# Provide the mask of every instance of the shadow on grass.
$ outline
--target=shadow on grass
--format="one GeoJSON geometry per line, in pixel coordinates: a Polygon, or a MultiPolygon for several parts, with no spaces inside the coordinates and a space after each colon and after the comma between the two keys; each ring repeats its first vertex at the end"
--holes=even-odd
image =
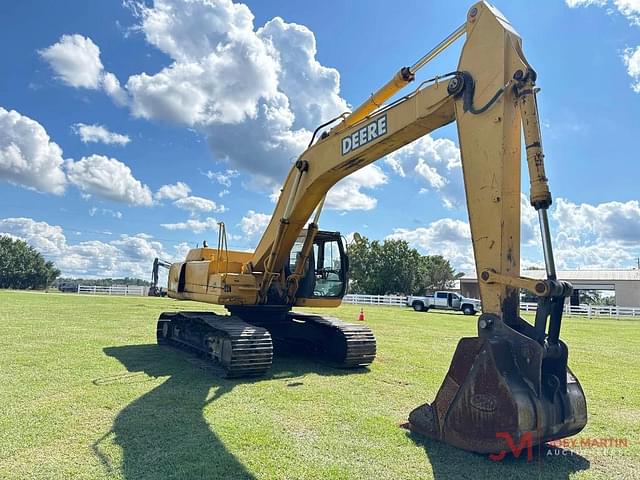
{"type": "Polygon", "coordinates": [[[534,448],[532,461],[527,461],[526,448],[518,459],[509,454],[500,462],[491,461],[488,456],[464,451],[446,444],[421,436],[413,432],[407,432],[408,436],[418,445],[423,447],[433,470],[433,476],[435,480],[451,479],[490,479],[499,478],[504,480],[509,479],[529,479],[533,480],[550,479],[557,480],[567,479],[575,472],[588,469],[590,465],[589,461],[577,453],[559,448],[550,448],[546,447],[534,448]]]}
{"type": "MultiPolygon", "coordinates": [[[[108,458],[102,451],[101,442],[112,433],[115,437],[115,443],[122,448],[122,474],[125,479],[247,479],[254,478],[239,460],[227,450],[215,433],[215,425],[209,425],[203,415],[203,409],[239,384],[257,382],[272,379],[283,379],[299,377],[309,372],[325,375],[341,375],[363,373],[367,370],[338,370],[290,354],[274,356],[273,366],[268,377],[236,379],[223,379],[202,360],[171,348],[149,344],[143,345],[108,347],[104,349],[105,354],[119,360],[129,373],[94,380],[94,385],[103,386],[111,384],[136,383],[146,380],[144,374],[153,377],[169,377],[166,381],[125,407],[116,417],[111,431],[93,444],[93,451],[108,471],[113,469],[108,458]],[[216,388],[212,397],[208,399],[211,388],[216,388]]],[[[287,385],[293,387],[303,384],[299,381],[287,385]]]]}

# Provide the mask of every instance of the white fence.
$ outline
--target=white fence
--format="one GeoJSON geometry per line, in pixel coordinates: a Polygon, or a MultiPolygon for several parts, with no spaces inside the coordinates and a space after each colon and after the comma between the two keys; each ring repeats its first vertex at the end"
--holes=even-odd
{"type": "Polygon", "coordinates": [[[379,305],[402,306],[406,306],[406,296],[388,296],[372,295],[354,294],[344,295],[343,301],[344,303],[355,304],[379,305]]]}
{"type": "MultiPolygon", "coordinates": [[[[598,317],[625,318],[623,317],[640,317],[640,308],[592,305],[585,305],[577,306],[565,305],[564,312],[567,315],[585,316],[589,318],[598,317]]],[[[343,297],[343,302],[350,304],[371,305],[406,306],[406,296],[388,296],[372,295],[350,294],[343,297]]],[[[519,309],[523,312],[535,312],[537,307],[537,303],[528,303],[522,302],[519,309]]]]}
{"type": "Polygon", "coordinates": [[[116,295],[129,296],[147,296],[148,287],[140,286],[96,286],[78,285],[77,293],[80,294],[116,295]]]}
{"type": "MultiPolygon", "coordinates": [[[[565,315],[572,315],[585,316],[590,318],[595,317],[609,317],[613,318],[634,317],[640,317],[640,307],[626,307],[595,305],[588,305],[572,306],[565,303],[564,310],[565,315]]],[[[521,311],[528,312],[535,312],[537,308],[537,303],[526,303],[522,302],[520,306],[521,311]]]]}

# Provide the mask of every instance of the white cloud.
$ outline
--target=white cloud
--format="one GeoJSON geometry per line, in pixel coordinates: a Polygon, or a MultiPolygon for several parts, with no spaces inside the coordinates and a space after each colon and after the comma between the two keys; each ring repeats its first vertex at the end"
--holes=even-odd
{"type": "Polygon", "coordinates": [[[96,142],[100,142],[107,144],[125,145],[130,142],[129,136],[112,132],[103,126],[97,124],[89,125],[81,123],[78,123],[73,126],[73,131],[80,136],[82,143],[96,142]]]}
{"type": "Polygon", "coordinates": [[[628,19],[631,23],[636,25],[640,25],[640,0],[614,0],[614,4],[620,13],[628,19]]]}
{"type": "Polygon", "coordinates": [[[258,213],[253,210],[249,210],[246,215],[242,217],[240,224],[240,228],[246,236],[251,237],[255,235],[262,234],[270,222],[271,215],[262,213],[258,213]]]}
{"type": "Polygon", "coordinates": [[[77,186],[80,190],[86,194],[118,202],[148,206],[153,203],[150,189],[134,177],[129,167],[116,159],[98,155],[92,155],[75,162],[67,161],[67,174],[70,182],[77,186]]]}
{"type": "Polygon", "coordinates": [[[214,218],[208,217],[204,220],[194,219],[189,219],[184,222],[161,224],[162,227],[169,230],[187,230],[191,231],[195,233],[201,233],[205,231],[212,230],[217,230],[218,226],[218,221],[214,218]]]}
{"type": "MultiPolygon", "coordinates": [[[[593,5],[603,7],[613,5],[606,10],[608,14],[612,13],[614,8],[622,15],[633,25],[640,26],[640,0],[614,0],[610,2],[606,0],[565,0],[567,5],[572,8],[579,7],[584,7],[593,5]]],[[[633,79],[632,88],[636,93],[640,93],[640,46],[636,46],[638,47],[625,49],[622,57],[627,70],[628,75],[633,79]]]]}
{"type": "Polygon", "coordinates": [[[43,192],[58,194],[64,193],[66,182],[65,174],[62,167],[64,162],[62,149],[55,142],[51,141],[45,129],[37,122],[13,110],[8,111],[0,106],[0,178],[15,184],[43,192]]]}
{"type": "Polygon", "coordinates": [[[89,209],[89,215],[93,217],[94,216],[98,214],[100,214],[106,216],[110,216],[119,219],[123,218],[123,214],[119,211],[112,210],[107,208],[101,208],[93,207],[89,209]]]}
{"type": "MultiPolygon", "coordinates": [[[[407,170],[413,171],[418,179],[426,181],[431,190],[437,192],[445,208],[456,208],[464,205],[464,188],[461,167],[461,158],[459,149],[452,140],[445,138],[434,139],[430,135],[426,135],[404,147],[388,155],[385,159],[385,163],[391,167],[401,177],[407,177],[407,170]]],[[[421,193],[426,193],[428,189],[421,189],[421,193]]]]}
{"type": "Polygon", "coordinates": [[[38,222],[28,218],[5,218],[0,221],[0,234],[8,234],[14,237],[23,239],[29,243],[40,252],[45,255],[60,254],[66,246],[66,240],[62,228],[58,226],[52,226],[44,222],[38,222]]]}
{"type": "Polygon", "coordinates": [[[182,242],[177,245],[173,246],[176,252],[175,256],[177,259],[184,260],[186,257],[189,251],[193,247],[186,242],[182,242]]]}
{"type": "Polygon", "coordinates": [[[640,45],[634,49],[630,48],[626,49],[623,55],[623,60],[627,68],[627,72],[629,76],[633,79],[632,88],[636,93],[640,93],[640,45]]]}
{"type": "Polygon", "coordinates": [[[114,74],[105,71],[100,58],[100,49],[90,38],[77,34],[63,35],[58,42],[44,49],[37,51],[40,55],[50,66],[60,81],[74,88],[85,88],[94,90],[102,89],[119,105],[124,105],[128,102],[127,93],[123,90],[114,74]]]}
{"type": "Polygon", "coordinates": [[[594,243],[601,242],[615,242],[635,246],[640,245],[640,203],[636,200],[625,202],[609,202],[593,205],[584,203],[577,204],[561,198],[555,202],[555,207],[552,213],[552,218],[557,222],[558,235],[563,235],[563,239],[575,241],[582,243],[593,240],[594,243]]]}
{"type": "Polygon", "coordinates": [[[636,200],[625,202],[608,202],[595,205],[585,203],[579,204],[560,198],[555,201],[551,211],[552,231],[555,232],[554,254],[558,268],[573,269],[631,268],[635,265],[635,261],[640,255],[640,203],[636,200]]]}
{"type": "Polygon", "coordinates": [[[208,171],[206,172],[205,176],[211,180],[214,180],[220,184],[226,187],[231,187],[232,179],[238,176],[239,172],[236,170],[228,169],[224,171],[216,171],[218,172],[208,171]]]}
{"type": "Polygon", "coordinates": [[[167,121],[195,128],[206,136],[211,149],[218,160],[227,161],[232,168],[248,171],[269,188],[284,177],[292,162],[306,147],[313,129],[321,123],[347,110],[347,104],[340,96],[340,79],[337,70],[323,66],[317,61],[315,37],[305,26],[284,22],[279,16],[256,29],[252,13],[246,5],[224,0],[213,2],[206,0],[181,1],[177,0],[156,0],[151,6],[130,2],[140,19],[139,31],[143,32],[147,41],[168,55],[173,62],[156,73],[142,73],[131,75],[122,88],[116,77],[102,68],[99,49],[90,39],[79,36],[67,36],[41,53],[59,77],[72,86],[103,89],[120,105],[128,105],[135,116],[157,121],[167,121]],[[56,57],[45,52],[65,51],[65,59],[78,49],[80,54],[76,62],[55,62],[56,57]],[[86,73],[86,79],[81,82],[74,80],[76,70],[86,73]]]}
{"type": "Polygon", "coordinates": [[[119,277],[128,276],[148,279],[153,258],[158,257],[173,260],[179,257],[168,253],[161,243],[155,240],[149,235],[142,233],[134,235],[122,235],[118,238],[108,242],[93,240],[73,244],[69,244],[62,228],[28,218],[8,218],[0,220],[0,234],[6,234],[25,240],[44,255],[47,259],[52,260],[65,276],[102,277],[119,277]]]}
{"type": "Polygon", "coordinates": [[[99,88],[102,74],[103,66],[100,59],[100,49],[91,39],[78,34],[72,35],[63,35],[57,43],[39,51],[39,53],[49,64],[61,81],[73,87],[79,87],[93,89],[99,88]]]}
{"type": "Polygon", "coordinates": [[[326,200],[325,206],[330,209],[346,211],[349,210],[370,210],[376,207],[378,200],[361,191],[361,189],[373,189],[387,183],[387,178],[383,171],[376,165],[371,164],[353,173],[336,184],[328,193],[326,200]]]}
{"type": "Polygon", "coordinates": [[[429,184],[433,188],[439,190],[445,186],[447,182],[445,178],[441,176],[435,168],[429,165],[425,162],[423,158],[418,158],[418,164],[414,167],[415,172],[422,176],[429,184]]]}
{"type": "Polygon", "coordinates": [[[120,106],[124,106],[128,104],[129,99],[127,93],[121,86],[119,81],[116,76],[112,73],[108,72],[104,72],[102,78],[102,87],[105,92],[111,97],[116,104],[120,106]]]}
{"type": "Polygon", "coordinates": [[[221,198],[229,194],[230,192],[229,190],[225,189],[218,193],[218,196],[221,198]]]}
{"type": "Polygon", "coordinates": [[[169,184],[161,186],[157,192],[156,191],[155,198],[158,200],[168,199],[169,200],[177,200],[189,196],[191,189],[186,183],[182,182],[178,182],[175,184],[169,184]]]}
{"type": "MultiPolygon", "coordinates": [[[[554,256],[558,267],[564,269],[632,268],[640,254],[640,202],[635,200],[626,202],[608,202],[597,205],[577,204],[560,198],[555,200],[551,210],[552,230],[554,234],[554,256]]],[[[426,254],[439,254],[450,260],[455,267],[466,272],[471,272],[474,268],[469,226],[466,222],[446,218],[435,221],[428,226],[414,229],[396,228],[387,238],[403,239],[426,254]]],[[[530,206],[526,195],[521,196],[522,223],[521,238],[523,246],[540,246],[537,212],[530,206]]],[[[521,257],[521,267],[544,265],[541,249],[536,259],[521,257]]]]}
{"type": "Polygon", "coordinates": [[[222,213],[227,210],[223,205],[219,205],[208,199],[196,196],[187,196],[189,197],[180,198],[174,202],[175,206],[181,209],[190,211],[193,215],[197,212],[213,212],[222,213]]]}
{"type": "Polygon", "coordinates": [[[565,0],[567,5],[571,8],[582,7],[593,6],[591,5],[598,6],[603,6],[607,4],[607,0],[565,0]]]}
{"type": "Polygon", "coordinates": [[[521,193],[521,244],[527,246],[535,245],[540,246],[541,244],[538,215],[536,210],[531,205],[529,199],[525,194],[521,193]]]}
{"type": "Polygon", "coordinates": [[[391,235],[387,235],[386,239],[399,239],[404,240],[424,254],[429,255],[440,255],[449,260],[456,269],[466,272],[474,272],[475,268],[469,225],[465,222],[449,218],[443,218],[433,222],[428,226],[414,229],[396,228],[391,235]]]}

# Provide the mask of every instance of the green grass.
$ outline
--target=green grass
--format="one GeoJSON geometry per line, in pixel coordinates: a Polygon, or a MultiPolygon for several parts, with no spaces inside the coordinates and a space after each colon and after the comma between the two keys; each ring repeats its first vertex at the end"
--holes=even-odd
{"type": "MultiPolygon", "coordinates": [[[[124,478],[129,479],[200,478],[323,479],[364,478],[414,479],[423,478],[640,478],[640,367],[640,321],[565,319],[563,336],[570,346],[570,363],[586,391],[590,422],[578,438],[611,437],[628,439],[630,447],[617,449],[587,448],[574,455],[547,457],[533,463],[511,458],[502,463],[410,435],[399,427],[413,407],[433,399],[445,374],[459,337],[475,333],[475,319],[451,313],[418,313],[401,308],[366,307],[366,317],[378,340],[378,357],[369,370],[349,374],[296,357],[276,358],[271,374],[264,379],[236,381],[220,379],[198,359],[155,344],[155,322],[160,311],[182,309],[208,309],[208,305],[164,299],[28,293],[0,291],[0,478],[124,478]]],[[[359,307],[345,306],[330,312],[346,320],[356,320],[359,307]]]]}

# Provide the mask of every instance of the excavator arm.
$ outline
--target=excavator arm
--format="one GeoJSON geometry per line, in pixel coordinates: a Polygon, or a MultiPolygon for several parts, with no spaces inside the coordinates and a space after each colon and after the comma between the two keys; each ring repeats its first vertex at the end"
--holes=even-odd
{"type": "MultiPolygon", "coordinates": [[[[535,88],[536,74],[523,55],[520,37],[500,12],[483,1],[470,8],[466,23],[412,67],[405,67],[363,105],[320,138],[301,155],[289,173],[270,222],[246,269],[262,272],[257,303],[266,302],[274,278],[281,276],[291,248],[313,213],[318,217],[325,195],[339,180],[430,132],[453,121],[457,123],[469,219],[483,311],[478,323],[478,337],[461,339],[448,374],[433,404],[421,405],[410,416],[411,429],[471,451],[494,452],[505,447],[503,434],[507,432],[515,442],[530,434],[535,444],[577,433],[586,425],[586,403],[581,387],[567,367],[568,348],[559,338],[563,303],[573,288],[556,277],[547,213],[552,200],[545,171],[535,88]],[[520,277],[521,136],[524,140],[530,183],[530,202],[539,214],[547,278],[541,281],[520,277]],[[456,72],[426,82],[404,97],[384,107],[378,106],[413,80],[416,70],[464,33],[466,38],[456,72]],[[534,326],[519,317],[519,289],[531,290],[540,298],[534,326]]],[[[290,301],[295,294],[295,274],[287,289],[290,301]]],[[[314,220],[307,232],[307,245],[317,228],[314,220]]]]}

